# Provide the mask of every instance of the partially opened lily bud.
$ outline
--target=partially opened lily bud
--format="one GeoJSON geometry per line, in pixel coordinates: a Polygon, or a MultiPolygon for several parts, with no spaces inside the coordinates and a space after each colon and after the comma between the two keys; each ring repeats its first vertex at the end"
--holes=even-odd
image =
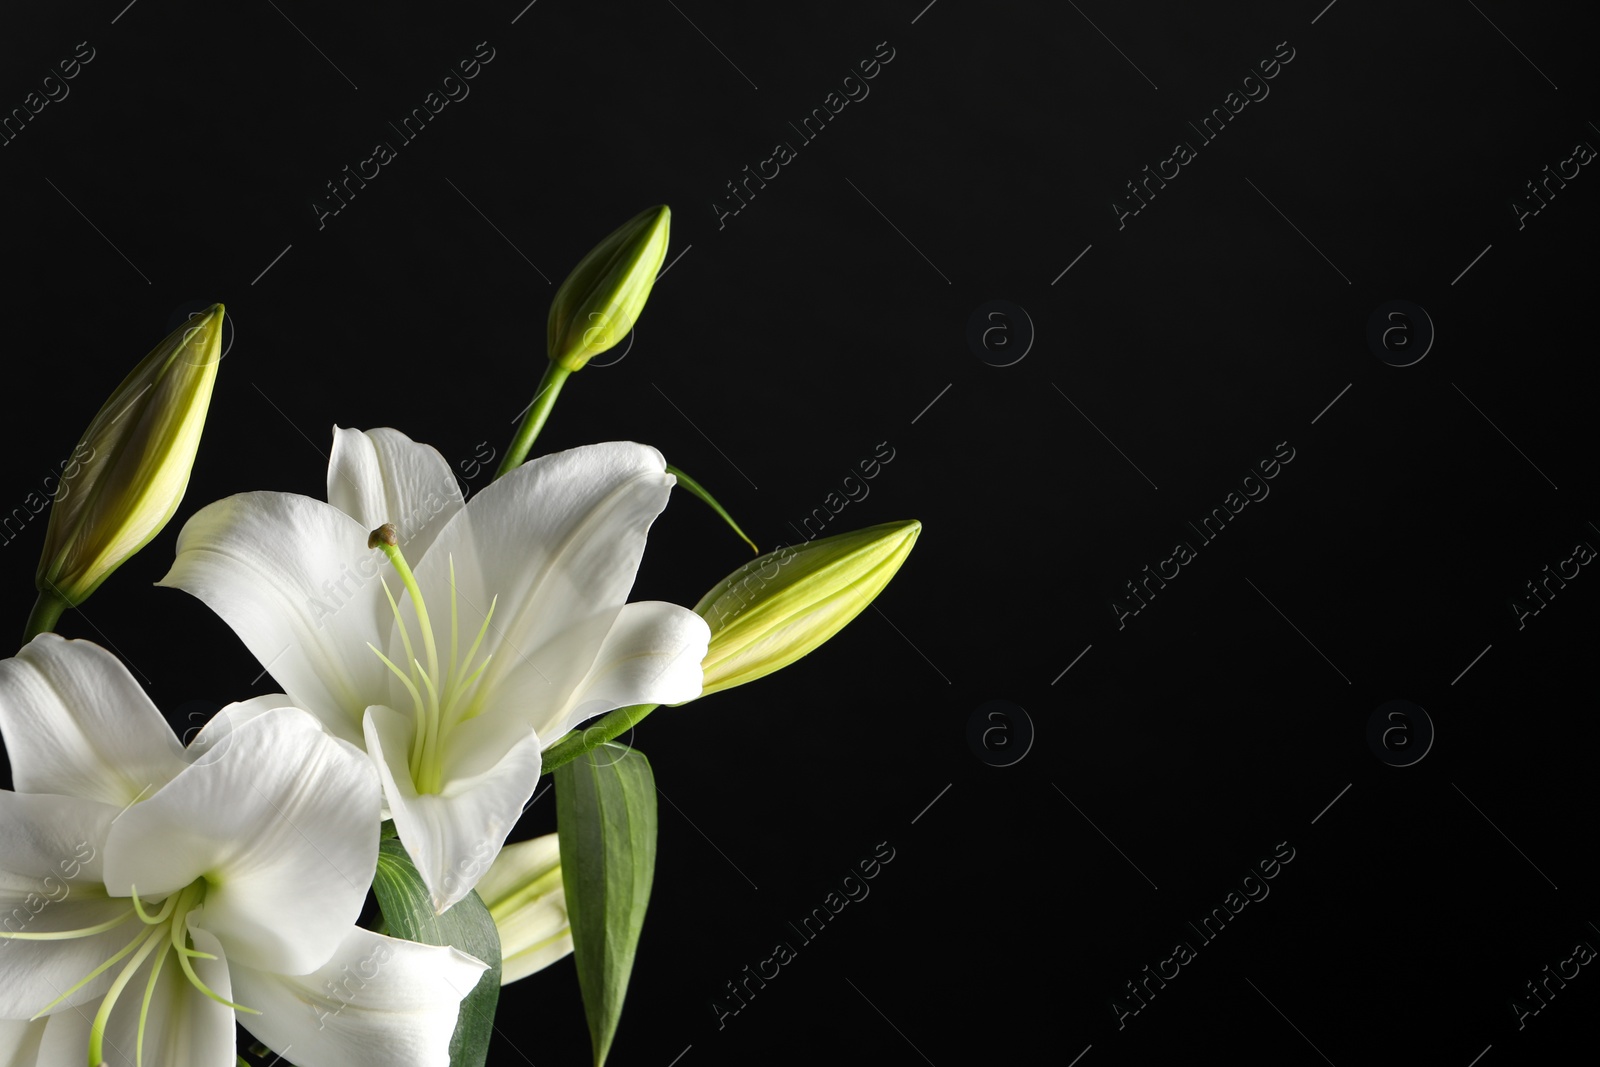
{"type": "Polygon", "coordinates": [[[573,951],[558,845],[558,835],[554,833],[503,847],[486,874],[479,881],[476,888],[496,923],[502,946],[502,985],[521,979],[545,967],[573,951]]]}
{"type": "Polygon", "coordinates": [[[35,583],[42,596],[77,607],[114,571],[162,530],[183,499],[198,446],[219,364],[224,307],[219,303],[187,321],[161,341],[116,389],[88,426],[73,457],[82,465],[69,487],[65,482],[53,505],[35,583]]]}
{"type": "Polygon", "coordinates": [[[626,338],[644,308],[668,247],[671,211],[665,204],[642,211],[595,246],[564,280],[553,301],[548,318],[548,357],[565,371],[578,371],[593,357],[609,349],[626,338]]]}
{"type": "Polygon", "coordinates": [[[911,551],[922,527],[919,521],[913,520],[880,525],[773,551],[741,567],[708,592],[693,609],[708,622],[712,636],[702,664],[704,678],[702,696],[761,678],[805,656],[841,630],[884,589],[911,551]]]}

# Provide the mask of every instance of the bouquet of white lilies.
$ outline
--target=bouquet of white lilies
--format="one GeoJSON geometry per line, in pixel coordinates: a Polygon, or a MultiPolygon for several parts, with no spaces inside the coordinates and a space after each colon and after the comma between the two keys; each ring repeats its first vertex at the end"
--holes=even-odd
{"type": "Polygon", "coordinates": [[[707,502],[743,537],[720,504],[649,445],[614,440],[528,459],[567,377],[626,337],[642,311],[667,250],[670,211],[645,210],[593,248],[560,286],[549,314],[547,371],[494,481],[467,502],[441,454],[394,429],[334,429],[325,500],[277,492],[240,492],[188,516],[163,585],[193,594],[228,625],[283,691],[224,706],[185,746],[119,658],[92,642],[58,637],[55,625],[166,526],[183,500],[219,366],[224,307],[215,305],[166,337],[113,392],[77,445],[78,473],[55,492],[22,649],[0,664],[0,724],[15,791],[0,791],[0,1067],[231,1067],[242,1062],[235,1023],[280,1062],[309,1067],[485,1064],[500,989],[573,952],[596,1064],[604,1062],[618,1024],[654,875],[656,795],[649,761],[614,740],[654,710],[746,683],[794,662],[839,631],[884,588],[911,550],[921,526],[907,520],[778,549],[740,566],[693,607],[629,599],[650,527],[678,485],[707,502]],[[558,833],[506,842],[544,774],[554,778],[558,833]]]}

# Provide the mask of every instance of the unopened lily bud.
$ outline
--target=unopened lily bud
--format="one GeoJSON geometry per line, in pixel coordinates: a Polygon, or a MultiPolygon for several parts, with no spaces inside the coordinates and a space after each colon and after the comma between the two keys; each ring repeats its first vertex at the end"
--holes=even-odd
{"type": "Polygon", "coordinates": [[[919,521],[913,520],[884,524],[773,551],[741,567],[708,592],[693,609],[709,623],[711,635],[708,651],[702,662],[704,677],[702,696],[761,678],[803,657],[839,632],[884,589],[911,551],[922,527],[919,521]]]}
{"type": "Polygon", "coordinates": [[[642,211],[595,246],[568,276],[557,291],[548,318],[548,357],[566,371],[578,371],[594,356],[604,352],[627,337],[643,309],[661,267],[668,245],[671,211],[665,204],[642,211]]]}
{"type": "Polygon", "coordinates": [[[73,457],[81,466],[69,487],[65,482],[52,507],[35,585],[41,593],[77,607],[114,571],[162,530],[183,499],[200,439],[219,364],[224,307],[219,302],[173,331],[140,362],[108,399],[86,430],[73,457]]]}
{"type": "Polygon", "coordinates": [[[558,844],[558,835],[554,833],[503,847],[475,888],[495,921],[502,947],[502,985],[521,979],[545,967],[573,951],[558,844]]]}

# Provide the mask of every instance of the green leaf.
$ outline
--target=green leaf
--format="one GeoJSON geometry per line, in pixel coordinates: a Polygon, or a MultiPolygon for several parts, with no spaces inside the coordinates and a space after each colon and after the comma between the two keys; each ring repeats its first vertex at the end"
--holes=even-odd
{"type": "Polygon", "coordinates": [[[434,913],[430,893],[399,839],[392,837],[381,840],[376,875],[373,884],[388,935],[425,944],[452,946],[490,965],[472,992],[463,1000],[450,1047],[450,1067],[484,1067],[487,1060],[501,978],[501,948],[497,929],[482,899],[474,891],[440,916],[434,913]]]}
{"type": "Polygon", "coordinates": [[[604,1064],[618,1025],[653,881],[657,834],[656,791],[651,767],[641,751],[609,742],[565,764],[554,773],[562,868],[577,971],[591,1036],[596,1067],[604,1064]]]}
{"type": "Polygon", "coordinates": [[[706,489],[684,472],[668,463],[665,468],[667,472],[673,474],[683,487],[710,506],[755,553],[759,554],[759,550],[755,544],[742,530],[727,511],[712,497],[706,489]]]}

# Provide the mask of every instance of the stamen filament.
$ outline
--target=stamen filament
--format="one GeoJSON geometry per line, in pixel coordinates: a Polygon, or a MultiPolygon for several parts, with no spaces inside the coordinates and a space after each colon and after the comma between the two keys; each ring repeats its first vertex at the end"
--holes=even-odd
{"type": "MultiPolygon", "coordinates": [[[[482,675],[494,657],[491,655],[486,658],[466,681],[463,686],[461,692],[446,710],[447,730],[471,717],[463,713],[459,718],[452,714],[460,696],[464,695],[482,675]]],[[[471,709],[471,703],[466,704],[467,709],[471,709]]]]}
{"type": "Polygon", "coordinates": [[[405,687],[412,699],[414,718],[408,765],[417,792],[429,795],[441,791],[444,768],[444,749],[451,730],[478,711],[469,696],[481,682],[493,656],[489,656],[474,670],[468,670],[483,644],[499,599],[495,596],[464,660],[460,655],[460,619],[457,581],[453,557],[449,557],[450,605],[449,661],[441,674],[439,650],[420,585],[400,550],[396,527],[387,523],[370,533],[367,547],[382,550],[400,578],[413,605],[422,636],[426,667],[418,656],[396,598],[384,581],[384,591],[397,622],[408,665],[404,670],[374,646],[368,645],[405,687]]]}
{"type": "MultiPolygon", "coordinates": [[[[102,974],[137,948],[143,939],[150,935],[150,931],[144,929],[115,954],[69,988],[54,1000],[39,1010],[29,1021],[34,1021],[42,1017],[88,983],[102,974]]],[[[131,910],[127,915],[132,916],[131,910]]]]}
{"type": "Polygon", "coordinates": [[[450,668],[445,684],[446,703],[448,703],[454,692],[454,684],[459,673],[458,648],[458,616],[456,592],[457,591],[453,555],[448,556],[451,593],[451,627],[450,668]]]}
{"type": "Polygon", "coordinates": [[[379,539],[376,547],[385,553],[401,578],[414,605],[428,658],[428,674],[436,676],[438,672],[438,655],[431,625],[419,585],[397,544],[385,539],[379,539]]]}
{"type": "Polygon", "coordinates": [[[399,627],[400,634],[408,663],[414,661],[415,657],[407,626],[395,600],[386,583],[380,580],[399,627]]]}
{"type": "Polygon", "coordinates": [[[150,929],[141,933],[134,943],[140,945],[139,951],[119,974],[104,997],[92,1023],[88,1052],[88,1062],[92,1065],[102,1064],[104,1060],[103,1052],[105,1029],[112,1010],[118,998],[139,967],[160,942],[159,930],[150,929]]]}
{"type": "MultiPolygon", "coordinates": [[[[478,633],[466,656],[466,661],[471,662],[480,647],[489,627],[498,602],[498,594],[491,598],[491,604],[478,633]]],[[[463,692],[468,688],[465,684],[462,688],[463,692]]]]}
{"type": "Polygon", "coordinates": [[[168,955],[164,951],[154,961],[142,1000],[136,1040],[136,1067],[142,1067],[142,1052],[150,1006],[154,990],[168,955]]]}
{"type": "Polygon", "coordinates": [[[179,894],[177,893],[169,894],[161,910],[153,917],[146,913],[140,900],[136,886],[131,886],[132,905],[142,921],[147,925],[156,925],[168,919],[175,908],[179,894]]]}
{"type": "Polygon", "coordinates": [[[88,927],[65,931],[32,933],[20,932],[0,932],[0,939],[8,939],[28,941],[46,941],[71,940],[91,936],[111,930],[125,922],[136,914],[132,909],[116,919],[88,927]]]}
{"type": "MultiPolygon", "coordinates": [[[[187,947],[187,925],[180,919],[170,924],[170,943],[187,978],[198,991],[214,1001],[232,1009],[252,1014],[261,1014],[257,1010],[229,1001],[213,991],[207,984],[200,979],[190,962],[191,958],[215,960],[216,956],[187,947]]],[[[183,911],[185,915],[201,902],[203,891],[199,885],[192,885],[183,891],[185,898],[183,911]]]]}

